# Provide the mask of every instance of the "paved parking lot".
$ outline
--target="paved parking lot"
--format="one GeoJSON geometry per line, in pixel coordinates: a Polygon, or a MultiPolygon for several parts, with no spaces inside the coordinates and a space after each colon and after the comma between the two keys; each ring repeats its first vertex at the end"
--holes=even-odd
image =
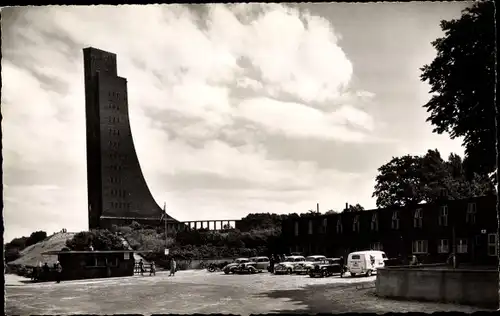
{"type": "Polygon", "coordinates": [[[362,278],[345,278],[333,277],[322,279],[313,279],[306,276],[287,275],[277,276],[264,273],[253,275],[226,275],[222,273],[209,273],[205,271],[181,271],[174,277],[168,277],[168,273],[163,272],[154,277],[140,276],[124,278],[100,279],[63,282],[59,284],[51,283],[25,284],[13,282],[6,282],[6,313],[23,315],[34,314],[112,314],[139,313],[143,314],[164,313],[226,313],[246,315],[257,313],[288,312],[296,313],[387,312],[416,312],[451,311],[469,312],[480,311],[478,308],[434,303],[405,302],[375,298],[373,284],[376,277],[362,278]]]}

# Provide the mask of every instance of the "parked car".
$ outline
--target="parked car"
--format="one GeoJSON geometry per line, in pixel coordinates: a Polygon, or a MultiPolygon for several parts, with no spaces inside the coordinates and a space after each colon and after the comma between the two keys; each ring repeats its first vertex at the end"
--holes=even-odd
{"type": "Polygon", "coordinates": [[[233,270],[243,263],[251,261],[247,258],[237,258],[231,263],[227,265],[222,269],[225,274],[234,273],[234,271],[233,270]]]}
{"type": "Polygon", "coordinates": [[[377,269],[385,266],[385,261],[388,259],[384,251],[380,251],[370,250],[368,251],[361,251],[350,253],[348,256],[347,266],[348,270],[352,276],[356,276],[357,274],[369,276],[376,272],[377,269]]]}
{"type": "Polygon", "coordinates": [[[290,256],[285,258],[285,261],[278,263],[274,268],[274,274],[290,274],[294,273],[296,265],[300,263],[305,262],[305,257],[301,256],[290,256]]]}
{"type": "Polygon", "coordinates": [[[341,272],[342,267],[341,260],[343,259],[337,258],[328,258],[320,262],[315,263],[313,268],[309,270],[309,273],[310,277],[326,277],[331,276],[334,274],[340,274],[341,272]]]}
{"type": "Polygon", "coordinates": [[[269,270],[270,263],[270,259],[268,257],[264,256],[258,256],[260,257],[256,257],[250,258],[250,260],[255,262],[255,268],[260,272],[269,270]]]}
{"type": "Polygon", "coordinates": [[[233,269],[233,273],[240,274],[251,274],[266,271],[270,263],[268,257],[251,257],[248,262],[243,262],[233,269]]]}
{"type": "Polygon", "coordinates": [[[304,262],[300,262],[300,263],[296,265],[294,272],[297,274],[308,274],[310,269],[314,268],[314,264],[326,260],[326,257],[322,255],[312,255],[314,256],[310,256],[306,257],[304,262]]]}

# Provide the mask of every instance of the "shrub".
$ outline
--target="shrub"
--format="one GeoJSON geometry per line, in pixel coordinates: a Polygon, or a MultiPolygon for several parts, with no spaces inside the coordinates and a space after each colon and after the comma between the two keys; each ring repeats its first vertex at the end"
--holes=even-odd
{"type": "Polygon", "coordinates": [[[34,232],[27,238],[25,246],[27,247],[31,245],[35,244],[46,239],[47,237],[47,233],[44,231],[37,231],[35,232],[34,232]]]}
{"type": "Polygon", "coordinates": [[[121,250],[125,248],[120,238],[111,232],[107,230],[92,230],[89,232],[83,232],[77,233],[73,238],[66,240],[66,245],[69,249],[74,250],[87,250],[92,243],[94,250],[121,250]]]}
{"type": "Polygon", "coordinates": [[[20,257],[20,253],[19,249],[15,248],[11,248],[9,249],[5,249],[5,262],[11,262],[19,258],[20,257]]]}

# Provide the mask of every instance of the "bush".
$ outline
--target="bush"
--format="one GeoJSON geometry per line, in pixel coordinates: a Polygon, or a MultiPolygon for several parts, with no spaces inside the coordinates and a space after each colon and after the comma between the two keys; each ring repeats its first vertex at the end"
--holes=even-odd
{"type": "Polygon", "coordinates": [[[66,240],[66,245],[69,249],[74,250],[87,250],[91,244],[95,250],[121,250],[126,249],[122,242],[120,238],[111,232],[107,230],[92,230],[89,232],[83,232],[77,233],[73,238],[66,240]]]}
{"type": "Polygon", "coordinates": [[[5,262],[11,262],[19,258],[20,257],[20,253],[19,249],[15,248],[11,248],[9,249],[5,249],[5,262]]]}
{"type": "Polygon", "coordinates": [[[47,238],[47,233],[43,231],[37,231],[35,232],[34,232],[27,238],[25,246],[27,247],[31,245],[35,244],[44,240],[47,238]]]}

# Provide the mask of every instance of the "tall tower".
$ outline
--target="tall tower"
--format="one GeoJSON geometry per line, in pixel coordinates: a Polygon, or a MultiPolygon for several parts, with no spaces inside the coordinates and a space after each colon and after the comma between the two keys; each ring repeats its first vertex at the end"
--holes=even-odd
{"type": "MultiPolygon", "coordinates": [[[[133,142],[129,120],[127,94],[127,79],[117,76],[117,67],[116,54],[89,47],[83,49],[84,61],[86,115],[87,153],[88,203],[89,228],[109,228],[112,224],[123,225],[129,224],[133,221],[153,226],[159,226],[163,212],[154,200],[143,176],[133,142]]],[[[176,220],[167,215],[170,222],[177,222],[176,220]]]]}

